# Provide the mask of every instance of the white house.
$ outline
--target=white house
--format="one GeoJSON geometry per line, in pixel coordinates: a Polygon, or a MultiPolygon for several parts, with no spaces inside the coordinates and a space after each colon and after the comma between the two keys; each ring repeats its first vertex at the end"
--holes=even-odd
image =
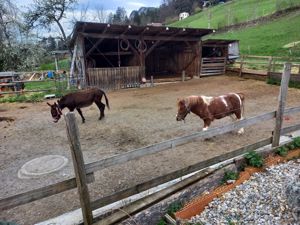
{"type": "Polygon", "coordinates": [[[189,13],[187,12],[183,12],[179,14],[179,20],[182,20],[188,17],[189,15],[189,13]]]}

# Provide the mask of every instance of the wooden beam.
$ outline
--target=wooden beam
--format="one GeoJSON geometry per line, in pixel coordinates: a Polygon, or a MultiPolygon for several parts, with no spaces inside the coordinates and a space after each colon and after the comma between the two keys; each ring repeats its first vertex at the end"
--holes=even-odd
{"type": "Polygon", "coordinates": [[[298,124],[291,126],[282,128],[280,132],[281,136],[282,135],[295,131],[300,130],[300,124],[298,124]]]}
{"type": "Polygon", "coordinates": [[[157,41],[146,51],[145,56],[146,58],[155,48],[156,47],[160,44],[161,44],[161,41],[157,40],[159,41],[157,41]]]}
{"type": "MultiPolygon", "coordinates": [[[[86,53],[86,57],[88,57],[94,49],[98,47],[99,43],[100,45],[104,39],[102,38],[100,39],[97,40],[97,41],[90,50],[86,53]]],[[[106,33],[106,32],[110,26],[110,25],[109,23],[103,31],[102,34],[106,33]]]]}
{"type": "MultiPolygon", "coordinates": [[[[36,189],[30,191],[5,198],[0,200],[0,211],[6,210],[12,208],[38,200],[47,197],[66,191],[77,187],[75,177],[67,180],[40,188],[36,189]]],[[[89,173],[91,174],[87,174],[87,182],[89,183],[94,182],[94,173],[89,173]]]]}
{"type": "Polygon", "coordinates": [[[86,174],[84,166],[84,162],[79,139],[80,139],[79,134],[79,130],[76,122],[75,113],[73,112],[69,112],[65,114],[65,119],[67,131],[67,134],[69,141],[71,151],[73,160],[73,164],[76,177],[76,181],[78,190],[79,197],[82,211],[84,223],[86,225],[91,225],[93,222],[93,217],[90,202],[90,198],[87,185],[87,181],[86,174]]]}
{"type": "Polygon", "coordinates": [[[109,196],[103,197],[92,202],[92,208],[93,210],[104,206],[123,199],[132,195],[140,193],[156,186],[170,181],[186,175],[197,171],[229,159],[231,159],[241,155],[249,151],[262,147],[266,145],[271,144],[272,140],[272,137],[268,137],[270,138],[263,139],[253,144],[247,145],[230,152],[223,154],[201,162],[198,162],[192,165],[185,167],[181,169],[155,178],[118,192],[113,194],[109,196]]]}
{"type": "Polygon", "coordinates": [[[120,55],[133,55],[133,53],[131,52],[118,52],[120,53],[116,52],[105,52],[101,53],[94,53],[90,55],[101,55],[114,56],[119,54],[120,55]]]}
{"type": "MultiPolygon", "coordinates": [[[[113,39],[130,39],[139,40],[141,37],[138,35],[125,35],[107,34],[89,33],[80,33],[86,37],[98,38],[113,39]]],[[[143,40],[147,40],[154,41],[158,40],[163,41],[199,41],[200,39],[201,38],[191,37],[184,37],[160,36],[143,36],[143,40]]]]}
{"type": "Polygon", "coordinates": [[[187,187],[208,176],[219,169],[206,169],[208,170],[201,171],[198,173],[188,178],[169,187],[158,192],[152,194],[144,198],[138,200],[129,205],[127,205],[124,209],[124,211],[121,210],[117,212],[94,223],[94,225],[100,225],[117,224],[117,222],[123,219],[128,217],[128,216],[154,204],[179,191],[187,187]],[[126,213],[123,212],[125,211],[126,213]]]}
{"type": "Polygon", "coordinates": [[[86,54],[87,57],[91,54],[93,50],[97,48],[99,44],[101,44],[104,39],[102,38],[100,39],[97,40],[97,41],[93,46],[86,54]]]}
{"type": "Polygon", "coordinates": [[[276,112],[276,118],[274,131],[273,136],[272,147],[274,147],[279,146],[280,138],[280,133],[282,125],[283,118],[285,107],[286,98],[287,94],[289,81],[291,73],[291,65],[290,63],[286,63],[284,66],[284,69],[282,75],[280,90],[279,97],[278,108],[276,112]]]}
{"type": "Polygon", "coordinates": [[[151,154],[163,151],[170,148],[174,148],[175,146],[184,144],[196,139],[201,138],[201,139],[210,138],[214,136],[223,134],[232,131],[237,130],[243,127],[247,127],[267,120],[273,119],[275,116],[275,111],[267,113],[257,116],[253,117],[239,121],[226,125],[220,127],[212,128],[206,131],[197,132],[190,135],[183,136],[156,144],[134,150],[129,152],[106,158],[96,162],[90,163],[85,165],[86,171],[88,173],[103,169],[115,165],[119,165],[119,164],[151,154]]]}

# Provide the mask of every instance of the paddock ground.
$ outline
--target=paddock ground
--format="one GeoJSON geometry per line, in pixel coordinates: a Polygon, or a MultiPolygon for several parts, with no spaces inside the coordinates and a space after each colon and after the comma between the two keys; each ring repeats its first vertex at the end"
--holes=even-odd
{"type": "MultiPolygon", "coordinates": [[[[85,162],[91,162],[165,140],[202,130],[203,122],[196,116],[191,114],[187,116],[185,123],[176,121],[176,98],[191,95],[201,95],[216,96],[231,92],[242,92],[246,95],[245,110],[245,118],[276,110],[279,87],[269,85],[262,81],[253,80],[230,76],[219,76],[191,80],[182,82],[156,85],[152,88],[129,89],[125,90],[113,91],[107,93],[110,102],[111,110],[105,110],[106,116],[105,121],[98,121],[99,112],[95,104],[82,110],[87,122],[82,124],[79,116],[76,112],[81,138],[81,145],[85,162]]],[[[0,121],[0,198],[2,198],[48,185],[69,178],[74,175],[64,121],[62,118],[58,123],[53,123],[48,106],[45,101],[40,103],[6,103],[0,105],[0,113],[2,117],[11,117],[14,121],[0,121]],[[33,179],[19,179],[17,175],[21,166],[32,159],[46,155],[62,155],[69,159],[68,165],[59,171],[33,179]]],[[[198,140],[161,153],[148,156],[100,171],[95,173],[95,182],[89,186],[91,198],[95,199],[112,193],[203,160],[213,157],[270,136],[274,125],[272,120],[245,129],[245,134],[241,136],[234,133],[230,133],[216,137],[206,141],[198,140]]],[[[69,191],[5,211],[0,213],[0,219],[10,220],[25,225],[42,221],[79,207],[79,202],[76,189],[69,191]]],[[[300,106],[300,89],[289,89],[287,107],[300,106]]],[[[285,118],[284,125],[291,125],[300,120],[300,115],[296,114],[285,118]]],[[[227,118],[213,122],[211,128],[232,122],[230,118],[227,118]]],[[[51,103],[55,100],[47,100],[51,103]]]]}

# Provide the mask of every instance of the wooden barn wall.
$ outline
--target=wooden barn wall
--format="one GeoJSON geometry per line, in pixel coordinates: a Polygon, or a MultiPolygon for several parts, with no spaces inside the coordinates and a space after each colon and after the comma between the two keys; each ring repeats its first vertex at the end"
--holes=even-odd
{"type": "Polygon", "coordinates": [[[181,76],[184,69],[187,76],[193,76],[198,75],[199,67],[199,59],[196,55],[194,51],[190,47],[183,45],[185,46],[180,46],[159,48],[153,51],[146,59],[146,76],[148,77],[152,75],[157,78],[165,76],[181,76]]]}
{"type": "Polygon", "coordinates": [[[98,87],[107,90],[113,90],[127,88],[139,87],[140,85],[140,80],[141,76],[144,72],[144,68],[142,67],[136,66],[133,66],[129,67],[125,67],[103,68],[88,68],[87,71],[87,76],[88,86],[93,87],[98,87]]]}

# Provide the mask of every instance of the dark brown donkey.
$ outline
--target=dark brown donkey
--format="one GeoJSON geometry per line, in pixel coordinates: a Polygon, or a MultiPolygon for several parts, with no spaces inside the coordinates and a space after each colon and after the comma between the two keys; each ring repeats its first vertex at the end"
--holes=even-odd
{"type": "Polygon", "coordinates": [[[109,109],[109,102],[107,97],[104,91],[100,89],[96,88],[91,88],[93,89],[89,89],[67,94],[55,103],[51,105],[51,104],[47,102],[47,103],[51,108],[51,114],[53,118],[55,123],[59,120],[62,114],[62,110],[67,107],[72,113],[76,108],[82,119],[82,123],[84,123],[85,119],[82,113],[81,108],[90,106],[91,104],[95,103],[99,109],[100,111],[100,115],[99,120],[101,120],[105,115],[104,116],[105,105],[101,102],[103,94],[104,95],[106,103],[106,105],[109,109]]]}

